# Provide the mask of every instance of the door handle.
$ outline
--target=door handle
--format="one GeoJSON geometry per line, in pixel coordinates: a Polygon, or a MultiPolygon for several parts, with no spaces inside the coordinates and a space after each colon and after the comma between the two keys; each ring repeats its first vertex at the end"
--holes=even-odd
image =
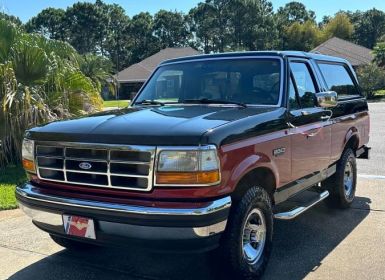
{"type": "Polygon", "coordinates": [[[351,120],[352,120],[356,119],[356,115],[352,114],[353,115],[350,115],[342,117],[341,118],[342,121],[351,120]]]}
{"type": "Polygon", "coordinates": [[[324,115],[326,116],[321,116],[320,118],[321,120],[325,120],[325,121],[330,119],[330,116],[324,115]]]}
{"type": "Polygon", "coordinates": [[[319,132],[319,131],[316,132],[308,134],[306,134],[306,137],[309,138],[316,136],[319,132]]]}

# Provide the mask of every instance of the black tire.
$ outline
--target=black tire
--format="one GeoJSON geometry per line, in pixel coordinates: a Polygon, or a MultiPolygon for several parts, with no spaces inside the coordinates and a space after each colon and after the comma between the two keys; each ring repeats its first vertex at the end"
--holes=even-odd
{"type": "MultiPolygon", "coordinates": [[[[273,225],[272,203],[268,193],[262,187],[251,187],[243,196],[240,201],[235,203],[232,207],[220,249],[222,257],[234,279],[259,279],[263,274],[269,259],[272,247],[273,225]],[[254,246],[258,247],[260,243],[262,250],[258,258],[253,262],[247,260],[243,250],[244,238],[243,234],[246,223],[251,216],[249,215],[257,215],[256,218],[263,214],[266,233],[264,242],[255,242],[254,246]],[[254,213],[256,210],[258,214],[254,213]]],[[[248,234],[251,238],[252,233],[248,234]]]]}
{"type": "Polygon", "coordinates": [[[78,251],[91,250],[99,247],[99,246],[88,243],[86,243],[79,241],[74,240],[65,238],[59,236],[53,235],[50,234],[51,239],[56,243],[61,246],[69,250],[74,251],[78,251]]]}
{"type": "Polygon", "coordinates": [[[337,208],[344,209],[349,208],[354,200],[355,196],[357,179],[357,171],[356,160],[355,155],[352,149],[348,148],[344,150],[344,151],[340,159],[337,163],[336,169],[336,173],[323,182],[322,183],[322,188],[329,191],[329,197],[325,199],[325,203],[329,206],[333,208],[337,208]],[[348,171],[344,170],[347,168],[350,169],[351,175],[351,187],[345,180],[345,175],[347,176],[348,171]],[[351,167],[347,167],[348,164],[351,167]]]}

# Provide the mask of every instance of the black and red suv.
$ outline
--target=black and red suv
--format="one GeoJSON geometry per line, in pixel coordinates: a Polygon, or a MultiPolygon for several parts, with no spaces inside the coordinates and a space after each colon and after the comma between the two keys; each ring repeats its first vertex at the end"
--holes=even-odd
{"type": "Polygon", "coordinates": [[[353,69],[347,61],[333,57],[300,52],[244,52],[196,56],[174,59],[161,63],[128,108],[71,120],[50,123],[27,131],[23,145],[23,164],[31,180],[17,188],[16,193],[21,208],[32,218],[35,225],[50,234],[53,240],[68,248],[82,248],[81,244],[111,244],[143,246],[164,249],[211,249],[219,245],[225,262],[238,279],[250,279],[262,275],[271,251],[274,219],[292,219],[322,200],[335,207],[348,208],[356,195],[356,157],[368,158],[369,118],[367,103],[360,90],[353,69]],[[308,202],[289,209],[285,208],[285,201],[310,188],[314,195],[308,202]]]}

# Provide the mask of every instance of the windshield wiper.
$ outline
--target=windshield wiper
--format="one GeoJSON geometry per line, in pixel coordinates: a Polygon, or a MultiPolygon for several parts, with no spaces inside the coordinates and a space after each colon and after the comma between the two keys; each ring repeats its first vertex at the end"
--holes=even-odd
{"type": "Polygon", "coordinates": [[[158,105],[163,106],[166,104],[164,103],[159,101],[151,100],[141,100],[143,101],[135,102],[135,105],[158,105]]]}
{"type": "Polygon", "coordinates": [[[202,98],[200,99],[186,99],[181,102],[189,103],[193,103],[208,104],[216,104],[214,103],[221,104],[234,104],[245,108],[249,107],[244,103],[233,101],[224,100],[214,99],[202,98]]]}

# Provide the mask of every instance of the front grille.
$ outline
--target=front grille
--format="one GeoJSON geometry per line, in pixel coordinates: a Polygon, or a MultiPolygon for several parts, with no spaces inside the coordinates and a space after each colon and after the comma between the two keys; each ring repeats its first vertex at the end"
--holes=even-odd
{"type": "Polygon", "coordinates": [[[142,191],[149,191],[152,187],[153,169],[154,163],[155,147],[141,146],[109,145],[74,143],[62,143],[40,142],[36,144],[36,161],[38,177],[43,180],[91,186],[142,191]]]}

